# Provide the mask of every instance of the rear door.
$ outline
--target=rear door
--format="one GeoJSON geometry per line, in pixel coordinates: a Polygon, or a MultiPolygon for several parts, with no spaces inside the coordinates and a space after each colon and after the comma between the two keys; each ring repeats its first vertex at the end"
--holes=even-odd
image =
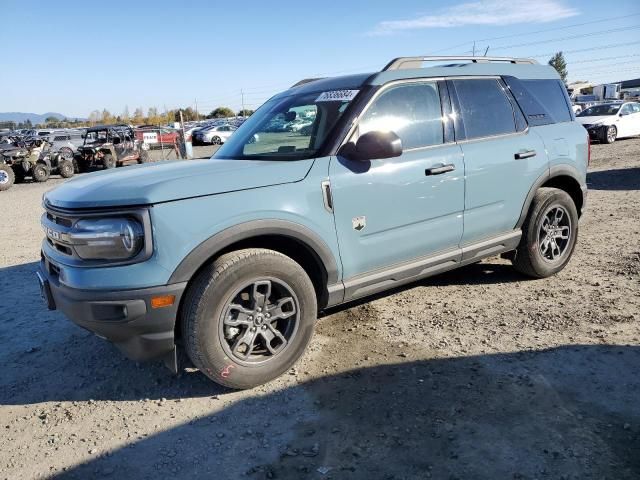
{"type": "Polygon", "coordinates": [[[535,181],[550,167],[541,137],[528,128],[522,112],[511,98],[500,78],[452,79],[447,82],[453,99],[456,116],[456,135],[464,153],[466,175],[464,221],[464,231],[461,244],[465,246],[487,238],[512,231],[518,222],[525,199],[535,181]]]}
{"type": "Polygon", "coordinates": [[[401,157],[367,161],[355,161],[339,156],[331,159],[329,171],[334,207],[334,213],[345,279],[361,274],[439,252],[457,249],[462,233],[462,214],[464,206],[464,164],[461,149],[445,131],[439,86],[436,81],[407,81],[385,87],[362,113],[356,130],[350,140],[355,142],[359,135],[371,131],[393,131],[402,139],[403,151],[401,157]]]}

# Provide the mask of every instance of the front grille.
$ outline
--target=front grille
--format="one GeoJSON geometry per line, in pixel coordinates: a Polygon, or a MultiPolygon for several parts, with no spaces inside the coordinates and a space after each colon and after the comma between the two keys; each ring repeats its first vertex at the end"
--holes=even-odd
{"type": "Polygon", "coordinates": [[[52,222],[69,228],[71,227],[73,223],[70,219],[55,215],[49,212],[46,213],[48,219],[52,222]]]}

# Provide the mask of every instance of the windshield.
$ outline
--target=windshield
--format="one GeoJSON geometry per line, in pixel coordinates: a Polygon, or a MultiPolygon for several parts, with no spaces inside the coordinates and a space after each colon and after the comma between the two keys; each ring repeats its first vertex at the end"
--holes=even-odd
{"type": "Polygon", "coordinates": [[[617,114],[621,106],[622,105],[596,105],[598,106],[593,106],[584,110],[576,116],[582,117],[591,116],[598,116],[613,115],[617,114]]]}
{"type": "Polygon", "coordinates": [[[307,93],[275,98],[268,101],[246,120],[215,154],[211,158],[240,159],[297,160],[315,157],[350,102],[359,90],[340,90],[336,91],[307,93]]]}

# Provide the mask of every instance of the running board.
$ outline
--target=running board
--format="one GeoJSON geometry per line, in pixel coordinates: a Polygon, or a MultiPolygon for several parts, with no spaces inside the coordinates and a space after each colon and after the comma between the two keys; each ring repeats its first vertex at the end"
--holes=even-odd
{"type": "Polygon", "coordinates": [[[374,294],[425,278],[469,264],[477,262],[485,258],[498,255],[515,249],[518,245],[522,234],[521,230],[516,230],[508,233],[454,249],[395,265],[356,276],[344,281],[344,296],[343,303],[374,294]]]}

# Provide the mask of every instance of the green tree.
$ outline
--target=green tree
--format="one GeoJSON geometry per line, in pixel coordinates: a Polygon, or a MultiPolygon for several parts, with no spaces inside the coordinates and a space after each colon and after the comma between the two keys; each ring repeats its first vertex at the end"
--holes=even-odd
{"type": "Polygon", "coordinates": [[[248,117],[252,115],[254,112],[254,110],[248,109],[243,109],[245,110],[241,110],[238,112],[238,116],[248,117]]]}
{"type": "Polygon", "coordinates": [[[219,107],[214,110],[208,115],[208,118],[224,118],[231,117],[235,116],[234,111],[227,107],[219,107]]]}
{"type": "Polygon", "coordinates": [[[564,83],[566,83],[567,77],[568,76],[566,60],[565,59],[562,51],[559,51],[550,58],[548,64],[555,68],[564,83]]]}
{"type": "Polygon", "coordinates": [[[45,120],[45,122],[46,124],[51,123],[57,123],[61,121],[56,117],[54,116],[48,116],[45,120]]]}
{"type": "Polygon", "coordinates": [[[139,107],[135,109],[133,118],[132,119],[132,123],[138,125],[143,123],[144,121],[144,114],[142,108],[139,107]]]}

